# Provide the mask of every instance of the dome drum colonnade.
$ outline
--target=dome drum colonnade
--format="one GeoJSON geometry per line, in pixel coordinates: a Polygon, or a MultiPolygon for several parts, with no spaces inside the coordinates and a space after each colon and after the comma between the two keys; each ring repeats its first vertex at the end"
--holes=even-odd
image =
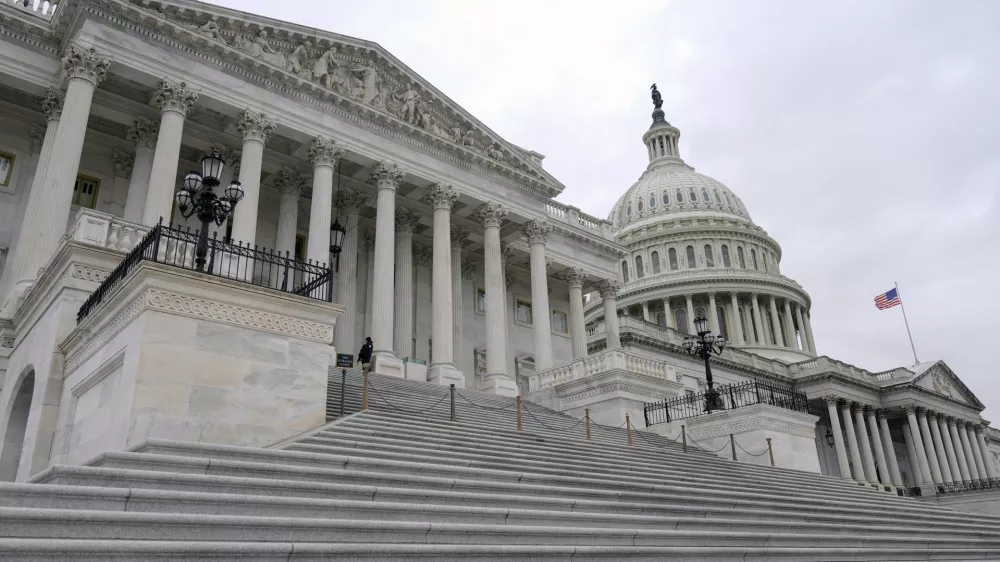
{"type": "MultiPolygon", "coordinates": [[[[948,485],[995,479],[998,472],[991,461],[985,437],[986,425],[939,413],[914,405],[904,405],[900,414],[899,427],[904,438],[912,476],[912,487],[918,487],[922,490],[935,490],[948,485]]],[[[889,424],[897,419],[892,412],[836,396],[824,396],[840,474],[843,479],[852,479],[863,484],[899,488],[904,485],[892,441],[889,424]]]]}

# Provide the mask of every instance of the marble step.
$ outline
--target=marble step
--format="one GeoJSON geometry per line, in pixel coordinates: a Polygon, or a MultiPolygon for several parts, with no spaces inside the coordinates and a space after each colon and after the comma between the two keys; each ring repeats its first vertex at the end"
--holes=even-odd
{"type": "Polygon", "coordinates": [[[538,525],[445,523],[423,521],[365,520],[214,515],[21,508],[0,508],[0,538],[120,540],[231,541],[285,541],[300,542],[477,544],[514,545],[636,546],[688,547],[692,546],[818,548],[891,549],[905,547],[929,550],[973,547],[991,551],[994,556],[1000,556],[1000,537],[982,537],[972,540],[954,535],[937,538],[925,534],[912,536],[803,532],[744,532],[725,529],[680,530],[637,528],[570,527],[538,525]]]}
{"type": "MultiPolygon", "coordinates": [[[[708,518],[767,519],[793,522],[901,524],[906,521],[926,530],[926,522],[933,521],[934,528],[993,531],[998,521],[948,512],[909,514],[903,520],[887,520],[884,510],[821,510],[805,511],[767,502],[714,502],[694,495],[684,496],[644,493],[624,494],[547,486],[488,484],[416,477],[398,478],[397,486],[336,483],[132,470],[96,467],[58,466],[43,481],[53,486],[70,488],[73,494],[89,497],[88,489],[115,489],[121,494],[141,490],[223,493],[246,496],[397,502],[401,503],[535,509],[554,511],[593,512],[630,515],[674,516],[692,521],[708,518]],[[457,491],[443,488],[452,481],[457,491]]],[[[15,507],[33,505],[46,486],[9,484],[5,489],[6,499],[0,497],[0,505],[15,507]],[[9,487],[25,486],[27,491],[9,487]]]]}

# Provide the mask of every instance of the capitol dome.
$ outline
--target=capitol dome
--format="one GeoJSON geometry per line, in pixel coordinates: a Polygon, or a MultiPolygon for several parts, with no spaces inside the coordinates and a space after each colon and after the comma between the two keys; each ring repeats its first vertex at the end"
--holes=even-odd
{"type": "Polygon", "coordinates": [[[689,334],[693,333],[695,317],[707,318],[713,333],[722,334],[731,345],[768,358],[797,362],[816,355],[809,314],[811,298],[799,284],[780,273],[781,247],[753,220],[740,198],[721,182],[699,173],[681,159],[679,149],[680,130],[666,121],[658,91],[654,88],[653,122],[642,138],[650,162],[637,181],[617,200],[608,217],[615,240],[627,250],[619,265],[620,286],[615,297],[621,314],[689,334]]]}

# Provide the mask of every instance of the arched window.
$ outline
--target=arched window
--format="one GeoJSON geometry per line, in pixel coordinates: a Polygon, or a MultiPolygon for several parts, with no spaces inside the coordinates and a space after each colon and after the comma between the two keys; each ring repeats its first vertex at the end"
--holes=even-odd
{"type": "Polygon", "coordinates": [[[659,255],[657,251],[653,251],[651,254],[651,261],[652,273],[656,274],[660,273],[661,269],[660,260],[659,255]]]}
{"type": "Polygon", "coordinates": [[[688,264],[688,268],[696,268],[696,261],[695,254],[693,246],[686,246],[686,256],[688,264]]]}
{"type": "Polygon", "coordinates": [[[689,192],[688,197],[689,195],[689,201],[692,203],[697,203],[697,197],[695,192],[692,188],[689,192]]]}
{"type": "Polygon", "coordinates": [[[721,205],[722,203],[721,199],[717,190],[714,193],[714,197],[717,203],[721,205]]]}
{"type": "Polygon", "coordinates": [[[711,245],[706,244],[704,247],[705,258],[707,267],[714,267],[714,254],[713,249],[711,245]]]}
{"type": "Polygon", "coordinates": [[[727,205],[732,206],[732,202],[728,193],[724,193],[727,205]]]}
{"type": "Polygon", "coordinates": [[[684,200],[682,192],[678,191],[676,193],[676,199],[678,203],[683,203],[684,200]]]}
{"type": "Polygon", "coordinates": [[[670,270],[674,271],[678,269],[678,262],[676,249],[670,248],[668,251],[668,258],[670,270]]]}
{"type": "Polygon", "coordinates": [[[663,205],[668,205],[670,201],[668,192],[664,191],[662,195],[662,201],[663,205]]]}
{"type": "Polygon", "coordinates": [[[678,309],[674,312],[677,329],[683,333],[689,333],[689,327],[688,323],[687,314],[684,309],[678,309]]]}
{"type": "Polygon", "coordinates": [[[661,327],[666,327],[666,314],[663,312],[661,312],[657,314],[656,319],[656,323],[661,327]]]}
{"type": "Polygon", "coordinates": [[[769,271],[768,266],[768,255],[766,251],[762,250],[761,256],[762,258],[762,264],[764,271],[769,271]]]}
{"type": "Polygon", "coordinates": [[[627,217],[631,217],[632,215],[632,208],[631,203],[629,203],[626,210],[626,215],[627,217]]]}
{"type": "Polygon", "coordinates": [[[729,335],[727,327],[725,312],[724,308],[718,305],[716,310],[719,329],[722,336],[727,340],[729,340],[729,335]]]}
{"type": "Polygon", "coordinates": [[[642,212],[644,207],[644,204],[642,198],[638,199],[636,203],[638,212],[642,212]]]}
{"type": "Polygon", "coordinates": [[[704,189],[702,193],[703,201],[706,202],[710,202],[710,199],[707,191],[705,190],[704,189]]]}
{"type": "Polygon", "coordinates": [[[635,256],[635,268],[636,278],[639,279],[644,276],[643,262],[641,256],[635,256]]]}
{"type": "Polygon", "coordinates": [[[759,269],[755,249],[751,249],[750,251],[751,257],[751,264],[753,268],[755,270],[759,269]]]}
{"type": "Polygon", "coordinates": [[[738,246],[737,250],[739,267],[745,269],[746,269],[746,267],[743,248],[738,246]]]}
{"type": "Polygon", "coordinates": [[[627,261],[623,261],[621,265],[622,269],[622,274],[623,282],[627,283],[629,282],[629,278],[628,265],[627,261]]]}
{"type": "Polygon", "coordinates": [[[656,206],[656,200],[655,195],[651,194],[649,197],[649,207],[652,211],[656,206]]]}
{"type": "Polygon", "coordinates": [[[723,244],[721,248],[723,263],[724,268],[731,268],[731,262],[730,258],[729,249],[727,245],[723,244]]]}

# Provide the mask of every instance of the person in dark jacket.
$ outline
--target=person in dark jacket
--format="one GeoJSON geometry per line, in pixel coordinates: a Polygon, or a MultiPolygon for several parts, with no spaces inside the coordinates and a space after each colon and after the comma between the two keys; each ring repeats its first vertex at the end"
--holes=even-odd
{"type": "Polygon", "coordinates": [[[371,337],[366,337],[365,341],[358,354],[358,361],[361,365],[364,372],[370,372],[371,368],[371,360],[373,348],[373,345],[371,337]]]}

